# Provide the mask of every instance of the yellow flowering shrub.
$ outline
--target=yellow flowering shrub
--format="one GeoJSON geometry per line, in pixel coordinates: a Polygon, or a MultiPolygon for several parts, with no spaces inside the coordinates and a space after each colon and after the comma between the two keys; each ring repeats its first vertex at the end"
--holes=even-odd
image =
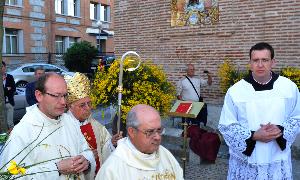
{"type": "MultiPolygon", "coordinates": [[[[142,62],[140,67],[134,71],[128,71],[124,70],[123,75],[122,107],[122,113],[121,118],[123,122],[125,122],[127,114],[132,107],[138,104],[146,104],[151,106],[158,110],[163,116],[171,109],[171,103],[175,98],[175,88],[167,79],[162,67],[154,64],[150,61],[142,62]]],[[[94,108],[98,105],[105,106],[109,106],[110,104],[117,105],[118,98],[118,94],[117,89],[119,82],[119,72],[120,60],[115,60],[111,65],[109,69],[105,70],[103,67],[99,66],[93,82],[92,93],[91,97],[94,108]]],[[[124,69],[126,68],[126,64],[124,64],[124,69]]]]}
{"type": "Polygon", "coordinates": [[[220,87],[223,93],[226,93],[229,87],[230,87],[237,82],[243,78],[244,78],[247,73],[248,72],[242,72],[238,71],[234,65],[230,60],[228,57],[226,59],[225,57],[224,63],[221,64],[218,69],[218,75],[220,78],[220,87]]]}
{"type": "Polygon", "coordinates": [[[282,69],[280,74],[283,76],[288,78],[294,82],[297,86],[300,91],[300,69],[298,69],[294,67],[287,67],[282,69]]]}

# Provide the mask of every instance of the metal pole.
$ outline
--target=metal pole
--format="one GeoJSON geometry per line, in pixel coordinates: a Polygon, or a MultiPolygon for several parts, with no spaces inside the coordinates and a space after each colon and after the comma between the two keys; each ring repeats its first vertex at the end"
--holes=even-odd
{"type": "Polygon", "coordinates": [[[188,123],[186,122],[186,118],[184,118],[184,124],[183,122],[184,132],[183,147],[183,152],[184,150],[183,155],[182,159],[181,157],[183,164],[183,175],[185,179],[186,169],[187,153],[187,131],[188,123]]]}
{"type": "Polygon", "coordinates": [[[99,32],[98,36],[99,40],[99,56],[101,53],[101,37],[100,39],[101,33],[101,24],[99,27],[99,32]]]}
{"type": "Polygon", "coordinates": [[[99,30],[98,35],[99,49],[98,47],[99,55],[100,57],[101,53],[101,37],[102,23],[100,19],[97,23],[98,28],[99,30]]]}

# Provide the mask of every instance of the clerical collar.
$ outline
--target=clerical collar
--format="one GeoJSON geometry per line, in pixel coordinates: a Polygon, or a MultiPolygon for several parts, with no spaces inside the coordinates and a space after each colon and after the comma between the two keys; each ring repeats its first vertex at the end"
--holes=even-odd
{"type": "Polygon", "coordinates": [[[263,83],[260,82],[254,78],[253,73],[252,71],[252,74],[251,74],[254,81],[259,84],[261,85],[265,85],[269,83],[272,79],[272,72],[270,72],[270,79],[267,81],[263,83]]]}
{"type": "Polygon", "coordinates": [[[38,103],[37,106],[37,107],[40,112],[47,120],[53,124],[59,124],[61,121],[61,115],[57,116],[58,117],[52,118],[48,117],[45,113],[40,110],[39,105],[38,103]]]}
{"type": "Polygon", "coordinates": [[[155,152],[151,154],[146,154],[139,151],[132,143],[128,137],[126,138],[126,142],[128,146],[134,153],[139,155],[141,157],[145,159],[155,159],[156,157],[156,152],[155,152]]]}
{"type": "Polygon", "coordinates": [[[260,91],[269,90],[273,89],[273,85],[276,80],[278,79],[279,75],[274,73],[275,72],[271,72],[272,74],[272,75],[269,81],[264,84],[262,84],[256,81],[253,76],[252,73],[252,71],[249,71],[249,74],[243,79],[252,85],[255,90],[256,91],[260,91]]]}

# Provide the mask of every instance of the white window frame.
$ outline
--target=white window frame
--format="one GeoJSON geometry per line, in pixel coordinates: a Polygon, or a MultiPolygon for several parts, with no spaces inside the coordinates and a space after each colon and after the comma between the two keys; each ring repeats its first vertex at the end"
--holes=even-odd
{"type": "Polygon", "coordinates": [[[106,22],[110,22],[110,6],[108,5],[101,5],[100,18],[100,20],[106,22]]]}
{"type": "Polygon", "coordinates": [[[22,6],[23,3],[22,0],[5,0],[5,5],[10,6],[22,6]]]}
{"type": "Polygon", "coordinates": [[[100,13],[99,12],[100,8],[100,4],[92,2],[90,2],[90,19],[93,20],[98,20],[99,18],[100,13]]]}
{"type": "Polygon", "coordinates": [[[80,0],[68,0],[67,7],[67,11],[69,16],[75,16],[79,17],[80,15],[80,0]]]}
{"type": "Polygon", "coordinates": [[[64,40],[64,37],[62,36],[56,36],[55,39],[55,53],[58,54],[63,54],[64,52],[64,42],[63,44],[64,40]],[[58,38],[61,38],[61,40],[59,39],[58,41],[58,38]],[[61,46],[57,46],[60,45],[61,44],[61,46]],[[58,50],[59,48],[59,52],[58,50]]]}
{"type": "Polygon", "coordinates": [[[4,28],[3,41],[3,46],[2,53],[7,54],[15,54],[24,53],[23,42],[23,30],[16,29],[4,28]],[[15,38],[16,43],[14,49],[12,46],[13,43],[12,43],[14,39],[12,38],[15,38]],[[14,32],[14,34],[8,33],[6,32],[14,32]],[[11,47],[7,47],[8,44],[11,47]],[[7,42],[7,38],[8,40],[10,42],[7,42]]]}
{"type": "Polygon", "coordinates": [[[79,38],[73,37],[69,37],[69,47],[70,47],[77,42],[78,42],[79,38]]]}
{"type": "Polygon", "coordinates": [[[56,53],[62,54],[66,52],[68,48],[69,48],[75,43],[79,41],[79,38],[75,37],[63,36],[56,36],[55,41],[55,47],[56,53]],[[58,50],[57,45],[58,43],[61,44],[61,49],[60,47],[61,52],[57,52],[57,48],[58,50]],[[57,38],[61,38],[61,40],[57,40],[57,38]]]}
{"type": "Polygon", "coordinates": [[[65,5],[64,0],[55,0],[55,10],[56,14],[64,14],[65,10],[64,12],[64,3],[65,5]]]}

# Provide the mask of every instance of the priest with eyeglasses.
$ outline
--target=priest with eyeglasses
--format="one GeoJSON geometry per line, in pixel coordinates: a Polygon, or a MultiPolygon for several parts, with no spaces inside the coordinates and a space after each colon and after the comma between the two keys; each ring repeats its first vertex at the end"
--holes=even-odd
{"type": "Polygon", "coordinates": [[[104,179],[107,180],[116,180],[123,179],[121,180],[144,179],[154,179],[179,180],[183,179],[183,171],[176,159],[167,149],[160,145],[161,143],[161,136],[164,132],[164,129],[161,125],[161,119],[158,111],[149,105],[140,104],[135,106],[128,112],[126,120],[128,135],[129,136],[118,141],[118,145],[116,149],[105,162],[96,176],[96,180],[104,179]]]}
{"type": "Polygon", "coordinates": [[[35,95],[38,103],[27,108],[26,113],[19,123],[13,129],[5,146],[1,151],[0,163],[2,167],[1,170],[8,170],[13,176],[9,177],[2,174],[0,179],[43,180],[54,180],[77,179],[86,180],[95,178],[95,168],[96,164],[92,152],[84,138],[79,128],[68,114],[64,113],[66,109],[67,87],[65,80],[61,75],[54,73],[48,73],[40,77],[36,84],[35,95]]]}
{"type": "Polygon", "coordinates": [[[84,74],[76,72],[73,76],[64,76],[67,83],[68,95],[67,100],[69,109],[67,113],[72,117],[76,124],[80,127],[81,131],[85,138],[88,144],[92,150],[96,161],[96,174],[104,162],[115,149],[117,145],[117,141],[122,138],[122,131],[112,136],[104,126],[92,117],[92,113],[91,90],[91,85],[89,79],[84,74]]]}

